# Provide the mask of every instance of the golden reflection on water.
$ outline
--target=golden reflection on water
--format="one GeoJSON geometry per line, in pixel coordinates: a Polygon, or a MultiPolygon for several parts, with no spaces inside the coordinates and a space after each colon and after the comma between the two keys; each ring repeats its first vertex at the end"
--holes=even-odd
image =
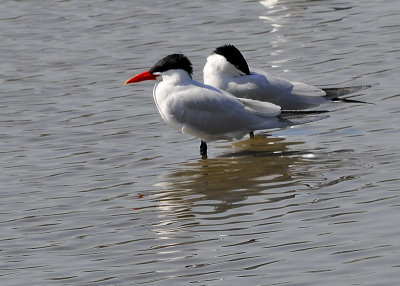
{"type": "MultiPolygon", "coordinates": [[[[291,145],[303,144],[303,142],[292,142],[280,137],[268,137],[264,135],[257,135],[253,138],[236,142],[222,147],[230,150],[218,157],[182,163],[179,167],[176,167],[163,177],[157,186],[162,188],[159,199],[161,208],[172,208],[177,201],[180,206],[189,205],[195,201],[201,201],[206,202],[217,201],[215,212],[222,212],[230,208],[232,204],[245,200],[250,196],[254,196],[268,189],[273,189],[299,183],[291,177],[310,161],[302,158],[304,154],[297,151],[289,150],[291,145]],[[232,145],[234,150],[232,153],[232,145]]],[[[287,197],[286,193],[278,195],[287,197]]]]}

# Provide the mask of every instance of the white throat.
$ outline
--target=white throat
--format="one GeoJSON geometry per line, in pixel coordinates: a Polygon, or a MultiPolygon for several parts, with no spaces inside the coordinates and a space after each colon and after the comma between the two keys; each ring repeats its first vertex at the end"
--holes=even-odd
{"type": "Polygon", "coordinates": [[[191,80],[191,76],[185,71],[181,69],[173,69],[165,72],[160,73],[164,82],[167,84],[175,85],[180,84],[188,80],[191,80]]]}

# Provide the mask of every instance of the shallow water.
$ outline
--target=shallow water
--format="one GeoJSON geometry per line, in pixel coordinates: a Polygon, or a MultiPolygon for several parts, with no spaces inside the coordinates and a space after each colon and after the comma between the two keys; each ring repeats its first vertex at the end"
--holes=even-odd
{"type": "Polygon", "coordinates": [[[0,13],[1,30],[0,147],[0,242],[0,285],[82,285],[308,285],[396,285],[399,279],[400,253],[398,214],[400,206],[399,90],[400,52],[399,8],[396,1],[233,1],[139,1],[111,1],[19,1],[2,1],[0,13]],[[252,68],[263,69],[284,77],[317,85],[341,86],[374,83],[380,84],[358,93],[368,105],[336,103],[323,106],[332,111],[330,118],[289,129],[259,132],[253,140],[247,138],[234,142],[220,141],[209,144],[209,159],[201,160],[198,154],[199,140],[172,130],[162,122],[152,99],[152,82],[125,87],[122,83],[131,76],[150,67],[161,57],[174,52],[184,52],[196,67],[194,77],[201,81],[206,56],[216,47],[227,42],[238,45],[252,68]]]}

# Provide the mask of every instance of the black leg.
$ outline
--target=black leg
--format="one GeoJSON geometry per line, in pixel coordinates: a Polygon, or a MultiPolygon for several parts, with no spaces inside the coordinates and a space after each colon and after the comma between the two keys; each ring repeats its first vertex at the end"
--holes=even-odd
{"type": "Polygon", "coordinates": [[[201,141],[200,148],[200,155],[201,155],[203,159],[207,158],[207,146],[206,141],[205,143],[202,139],[201,141]]]}
{"type": "Polygon", "coordinates": [[[249,133],[250,138],[254,138],[254,132],[252,131],[250,132],[249,133]]]}

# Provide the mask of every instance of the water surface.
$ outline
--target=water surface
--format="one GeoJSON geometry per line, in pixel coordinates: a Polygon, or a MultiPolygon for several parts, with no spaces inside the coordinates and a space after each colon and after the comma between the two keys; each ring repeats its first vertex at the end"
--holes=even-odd
{"type": "Polygon", "coordinates": [[[399,7],[396,1],[277,1],[122,1],[9,1],[2,1],[0,13],[1,30],[0,147],[0,256],[0,282],[4,285],[83,285],[270,285],[396,285],[399,279],[400,231],[398,227],[400,168],[398,116],[400,112],[398,78],[400,63],[399,7]],[[367,105],[336,103],[323,106],[333,112],[328,119],[285,130],[262,131],[252,140],[247,138],[234,142],[220,141],[209,144],[209,160],[200,160],[199,140],[172,130],[162,122],[152,99],[152,82],[125,87],[122,83],[131,76],[151,67],[157,60],[170,53],[183,52],[192,60],[195,70],[194,77],[201,82],[205,59],[218,45],[232,43],[240,48],[251,66],[291,79],[318,85],[342,86],[375,83],[380,84],[359,93],[360,99],[373,103],[367,105]]]}

